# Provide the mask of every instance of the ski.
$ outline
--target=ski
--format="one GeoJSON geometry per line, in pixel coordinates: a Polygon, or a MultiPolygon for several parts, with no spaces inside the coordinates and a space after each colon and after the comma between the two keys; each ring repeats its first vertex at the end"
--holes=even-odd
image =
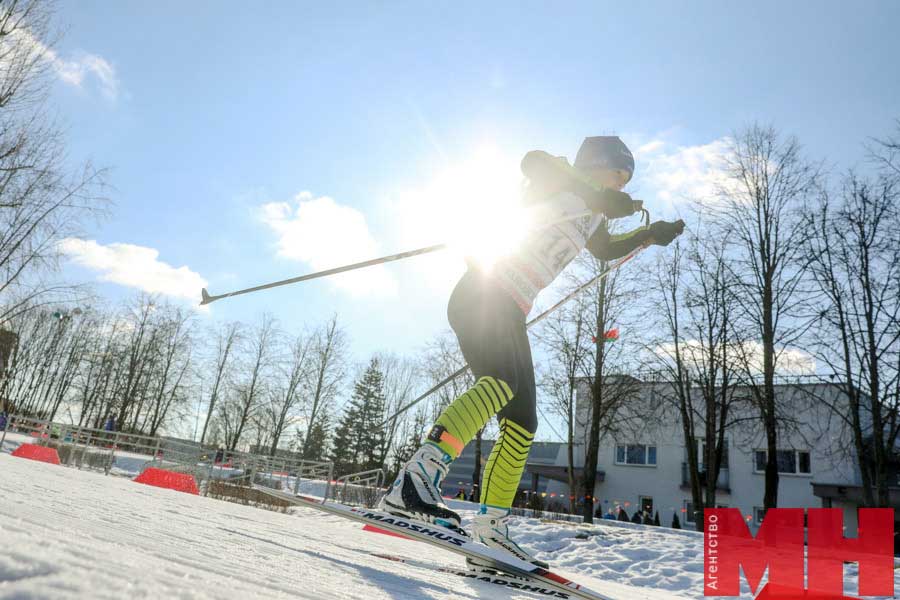
{"type": "Polygon", "coordinates": [[[334,502],[324,502],[318,498],[284,492],[254,484],[253,489],[294,505],[318,510],[382,529],[447,550],[492,566],[498,572],[535,581],[550,589],[588,600],[616,600],[608,596],[600,594],[549,570],[541,568],[500,551],[489,548],[478,542],[440,526],[408,519],[371,509],[350,506],[334,502]]]}
{"type": "Polygon", "coordinates": [[[470,570],[438,566],[425,562],[382,553],[372,553],[373,556],[387,560],[397,562],[426,570],[454,575],[463,578],[497,587],[502,587],[513,591],[531,593],[547,598],[568,599],[572,597],[569,593],[542,586],[540,582],[527,578],[518,578],[509,576],[503,573],[476,572],[470,570]]]}

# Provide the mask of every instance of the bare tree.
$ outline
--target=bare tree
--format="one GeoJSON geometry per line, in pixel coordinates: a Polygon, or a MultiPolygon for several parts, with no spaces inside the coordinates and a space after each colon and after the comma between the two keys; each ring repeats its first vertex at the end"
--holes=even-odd
{"type": "Polygon", "coordinates": [[[579,376],[587,369],[587,364],[594,356],[593,349],[589,343],[593,332],[588,323],[584,296],[578,296],[571,307],[564,307],[544,323],[535,337],[547,352],[548,364],[539,384],[551,400],[552,411],[562,417],[566,425],[567,469],[569,496],[569,512],[575,514],[576,506],[574,491],[580,487],[581,482],[576,479],[575,449],[576,445],[576,406],[579,376]]]}
{"type": "Polygon", "coordinates": [[[697,527],[702,529],[704,509],[717,506],[716,494],[722,469],[727,469],[728,451],[726,433],[736,422],[734,411],[738,402],[736,391],[740,364],[736,354],[743,341],[736,329],[738,306],[734,294],[734,284],[728,268],[725,242],[699,230],[686,240],[676,242],[670,255],[658,257],[652,278],[656,299],[649,312],[661,317],[660,334],[650,340],[650,364],[664,375],[665,384],[659,388],[659,397],[675,409],[681,426],[686,453],[685,466],[690,485],[697,527]]]}
{"type": "Polygon", "coordinates": [[[163,424],[172,406],[182,397],[182,393],[187,383],[185,379],[190,370],[192,346],[192,314],[184,309],[168,306],[165,317],[161,325],[161,354],[157,369],[153,377],[153,389],[151,393],[148,414],[145,415],[145,429],[149,435],[155,435],[163,424]]]}
{"type": "MultiPolygon", "coordinates": [[[[383,420],[395,412],[412,399],[418,380],[418,373],[414,361],[394,354],[381,352],[375,355],[383,375],[383,386],[385,398],[385,410],[378,420],[383,420]]],[[[388,454],[398,450],[405,440],[399,434],[402,429],[403,419],[396,419],[386,425],[385,432],[377,463],[381,465],[388,465],[388,454]]]]}
{"type": "Polygon", "coordinates": [[[0,274],[0,322],[6,321],[26,310],[33,310],[60,299],[60,293],[73,291],[71,286],[50,283],[44,275],[56,268],[60,252],[60,242],[79,233],[80,224],[85,217],[101,214],[104,203],[98,194],[102,189],[103,172],[86,165],[73,172],[68,167],[63,130],[50,118],[46,102],[52,82],[49,59],[54,40],[51,30],[52,4],[39,0],[0,3],[0,274]]]}
{"type": "MultiPolygon", "coordinates": [[[[628,302],[633,296],[621,271],[615,271],[606,277],[602,278],[597,286],[584,292],[585,321],[590,327],[594,343],[592,359],[586,362],[581,377],[587,390],[587,410],[584,417],[588,424],[585,445],[583,484],[583,516],[585,522],[592,523],[594,515],[593,501],[595,491],[599,449],[602,436],[617,429],[625,423],[621,420],[636,416],[633,412],[622,410],[628,402],[636,398],[636,380],[629,377],[617,377],[616,369],[621,371],[624,365],[621,354],[621,344],[608,344],[606,338],[607,332],[622,325],[628,302]]],[[[588,279],[595,277],[608,269],[610,263],[582,255],[575,261],[585,272],[588,279]]]]}
{"type": "MultiPolygon", "coordinates": [[[[820,294],[816,327],[816,358],[831,369],[842,392],[841,401],[832,406],[834,414],[849,426],[861,475],[865,505],[889,507],[889,488],[900,466],[896,445],[900,426],[900,343],[900,209],[900,177],[887,167],[884,173],[875,179],[864,179],[851,171],[843,180],[837,202],[833,203],[828,192],[823,193],[817,211],[807,219],[807,250],[811,276],[820,294]]],[[[885,155],[884,165],[888,165],[892,157],[885,155]]]]}
{"type": "Polygon", "coordinates": [[[801,317],[799,292],[803,277],[802,253],[803,231],[800,212],[819,183],[819,168],[803,158],[799,142],[794,137],[784,138],[773,128],[753,125],[734,134],[725,163],[726,183],[722,186],[720,201],[712,207],[721,227],[721,237],[733,241],[734,255],[728,263],[741,290],[737,296],[743,313],[758,335],[762,353],[762,383],[756,376],[757,362],[754,357],[745,356],[746,381],[757,405],[766,436],[767,460],[765,472],[764,509],[776,507],[778,498],[778,476],[777,453],[778,423],[774,382],[780,353],[799,339],[805,327],[797,321],[801,317]]]}
{"type": "Polygon", "coordinates": [[[218,331],[216,338],[216,351],[214,361],[214,377],[210,393],[207,413],[200,439],[201,446],[205,442],[208,430],[216,408],[227,380],[235,349],[241,338],[242,328],[239,323],[234,322],[226,325],[218,331]]]}
{"type": "Polygon", "coordinates": [[[268,315],[263,315],[261,322],[250,339],[248,349],[249,353],[244,366],[244,373],[245,379],[237,384],[236,391],[236,398],[237,408],[232,414],[233,434],[228,449],[235,450],[240,441],[246,425],[257,410],[266,392],[267,379],[273,366],[274,343],[277,335],[274,319],[268,315]]]}
{"type": "Polygon", "coordinates": [[[283,383],[273,392],[273,398],[268,408],[271,427],[269,453],[273,457],[287,427],[292,424],[297,417],[296,413],[302,400],[301,391],[301,385],[309,373],[312,341],[307,335],[300,334],[294,338],[290,351],[290,358],[286,372],[282,373],[283,383]]]}
{"type": "Polygon", "coordinates": [[[330,410],[347,374],[347,336],[339,325],[336,314],[328,322],[313,333],[311,343],[310,367],[303,383],[304,394],[306,398],[306,434],[301,451],[303,456],[307,457],[314,451],[310,444],[314,436],[309,435],[330,410]]]}

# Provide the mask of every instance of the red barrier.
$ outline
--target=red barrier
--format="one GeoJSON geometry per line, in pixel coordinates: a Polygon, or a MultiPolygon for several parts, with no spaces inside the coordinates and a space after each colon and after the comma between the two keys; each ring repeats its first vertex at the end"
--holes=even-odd
{"type": "Polygon", "coordinates": [[[174,472],[152,467],[146,469],[132,481],[144,484],[178,491],[192,494],[199,495],[199,490],[197,486],[195,478],[190,474],[174,472]]]}
{"type": "Polygon", "coordinates": [[[21,445],[12,452],[12,456],[58,465],[60,465],[60,459],[56,449],[27,443],[21,445]]]}

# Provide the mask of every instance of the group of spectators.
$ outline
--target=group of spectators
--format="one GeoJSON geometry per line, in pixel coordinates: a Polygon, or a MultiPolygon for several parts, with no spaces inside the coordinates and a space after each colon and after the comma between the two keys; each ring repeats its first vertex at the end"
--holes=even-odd
{"type": "Polygon", "coordinates": [[[480,499],[476,495],[475,487],[467,493],[464,488],[459,488],[458,492],[454,498],[454,499],[468,501],[472,502],[476,502],[480,499]]]}

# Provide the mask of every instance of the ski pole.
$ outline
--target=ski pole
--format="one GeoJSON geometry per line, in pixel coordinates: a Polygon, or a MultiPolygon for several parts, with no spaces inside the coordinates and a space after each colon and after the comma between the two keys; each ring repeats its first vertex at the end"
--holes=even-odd
{"type": "MultiPolygon", "coordinates": [[[[206,305],[221,299],[319,278],[408,258],[449,248],[449,244],[443,243],[364,261],[270,283],[256,286],[219,295],[210,295],[205,287],[201,291],[201,306],[206,305]]],[[[567,215],[539,225],[534,229],[543,229],[564,222],[592,215],[592,211],[587,210],[567,215]]],[[[642,201],[635,199],[635,206],[642,206],[642,201]]]]}
{"type": "Polygon", "coordinates": [[[206,305],[217,300],[295,283],[319,278],[376,265],[446,249],[449,244],[437,244],[383,257],[368,260],[352,264],[278,281],[218,295],[210,295],[205,287],[201,290],[202,300],[200,305],[206,305]]]}
{"type": "MultiPolygon", "coordinates": [[[[620,258],[601,273],[574,290],[548,309],[526,323],[526,329],[540,322],[561,306],[611,273],[646,249],[648,245],[641,245],[624,257],[620,258]]],[[[411,408],[458,377],[464,374],[468,368],[468,364],[466,364],[403,407],[383,421],[378,427],[383,427],[390,423],[411,408]]]]}

